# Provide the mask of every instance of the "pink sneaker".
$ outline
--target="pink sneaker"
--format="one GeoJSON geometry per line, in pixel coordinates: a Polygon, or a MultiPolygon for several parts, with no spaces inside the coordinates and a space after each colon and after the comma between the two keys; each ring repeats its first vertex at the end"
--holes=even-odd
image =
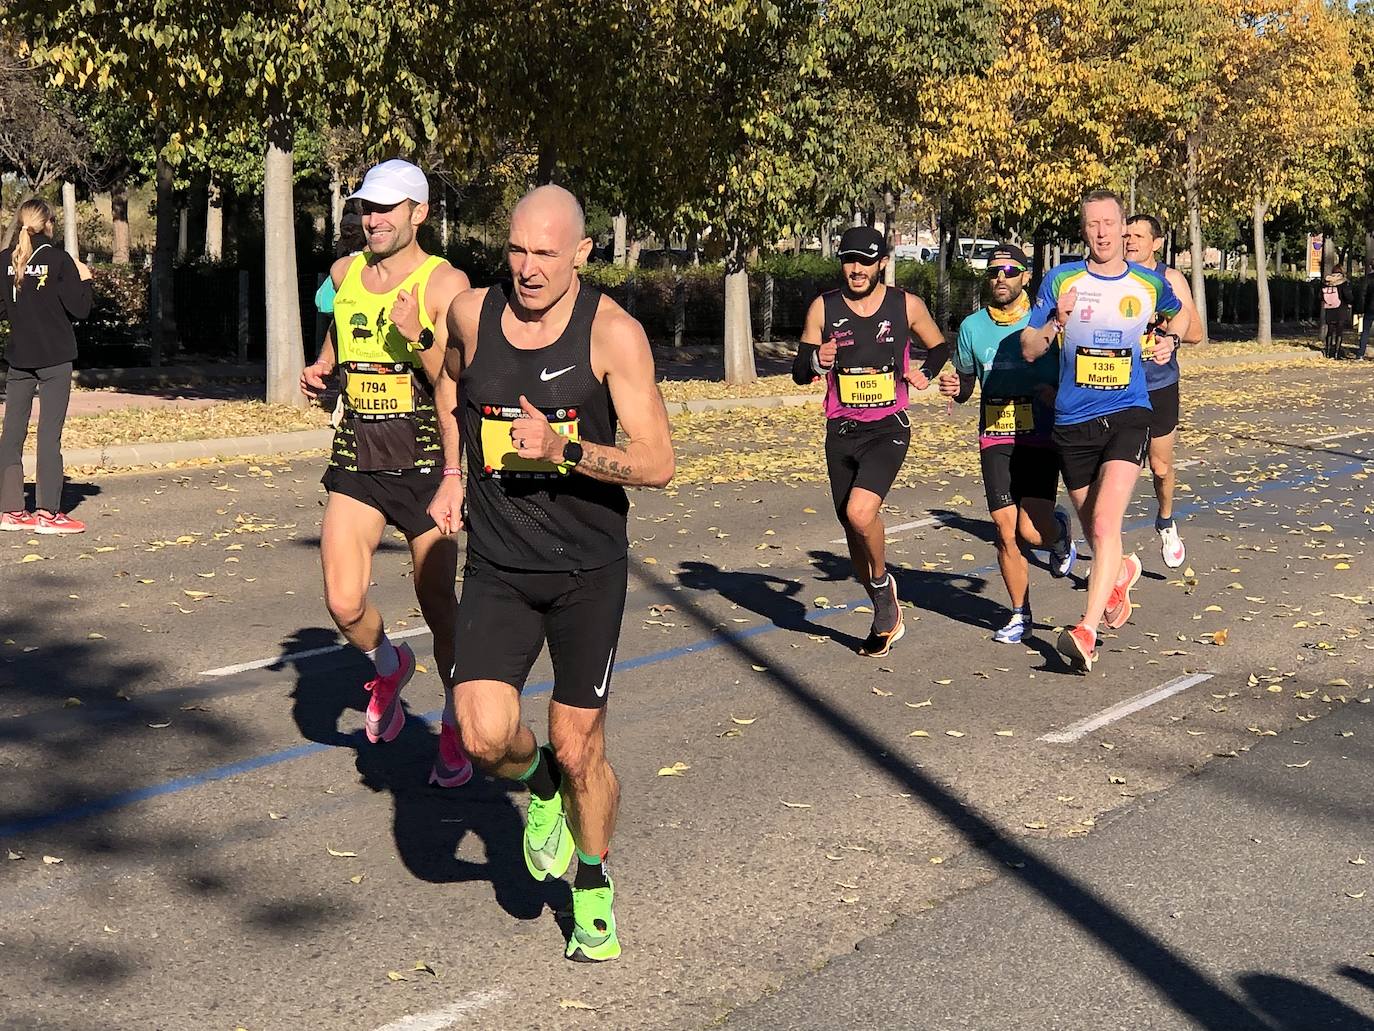
{"type": "Polygon", "coordinates": [[[20,531],[35,532],[38,526],[38,515],[25,511],[0,513],[0,531],[20,531]]]}
{"type": "Polygon", "coordinates": [[[404,643],[396,648],[399,665],[397,670],[389,676],[378,676],[364,686],[371,694],[365,717],[365,730],[368,740],[373,743],[380,741],[390,742],[398,736],[405,723],[405,714],[400,701],[400,693],[414,675],[416,662],[413,652],[409,645],[404,643]]]}
{"type": "Polygon", "coordinates": [[[52,515],[45,515],[37,512],[34,517],[35,523],[34,532],[38,534],[55,535],[70,535],[85,532],[86,526],[83,522],[74,519],[63,513],[59,512],[52,515]]]}
{"type": "Polygon", "coordinates": [[[1142,573],[1142,564],[1134,553],[1123,557],[1118,581],[1114,586],[1104,613],[1104,622],[1110,629],[1119,629],[1129,620],[1134,607],[1130,599],[1130,590],[1138,581],[1142,573]]]}
{"type": "Polygon", "coordinates": [[[438,750],[428,782],[444,788],[453,788],[462,786],[471,779],[473,772],[472,763],[462,747],[457,728],[445,718],[441,722],[441,728],[438,750]]]}

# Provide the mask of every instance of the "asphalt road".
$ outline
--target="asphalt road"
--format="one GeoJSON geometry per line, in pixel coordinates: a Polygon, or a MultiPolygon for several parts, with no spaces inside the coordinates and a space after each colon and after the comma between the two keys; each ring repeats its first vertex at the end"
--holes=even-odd
{"type": "MultiPolygon", "coordinates": [[[[761,483],[696,483],[634,497],[631,589],[613,692],[610,745],[625,797],[613,855],[624,958],[592,968],[561,960],[568,887],[530,882],[517,853],[523,791],[487,780],[447,793],[424,784],[436,742],[439,683],[430,671],[409,686],[407,728],[392,745],[368,746],[361,732],[365,662],[340,646],[321,602],[317,552],[319,459],[102,478],[84,487],[85,537],[0,540],[0,1027],[346,1029],[787,1027],[1369,1027],[1374,1010],[1374,841],[1370,830],[1374,566],[1369,562],[1374,375],[1362,368],[1284,375],[1303,402],[1201,410],[1182,480],[1186,569],[1164,570],[1150,525],[1154,504],[1136,503],[1128,539],[1146,559],[1136,620],[1110,639],[1092,676],[1070,675],[1052,652],[1053,626],[1079,614],[1081,585],[1032,571],[1038,637],[1021,648],[990,643],[1004,605],[976,480],[934,468],[894,492],[886,515],[910,632],[887,660],[861,660],[851,650],[868,627],[822,484],[778,474],[761,483]]],[[[401,542],[389,539],[373,579],[384,614],[432,668],[401,542]]],[[[541,728],[550,670],[541,658],[526,695],[527,716],[541,728]]]]}

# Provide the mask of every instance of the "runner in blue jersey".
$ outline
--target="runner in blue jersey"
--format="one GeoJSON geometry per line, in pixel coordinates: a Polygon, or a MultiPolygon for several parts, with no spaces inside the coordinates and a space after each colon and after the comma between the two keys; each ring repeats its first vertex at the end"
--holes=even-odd
{"type": "Polygon", "coordinates": [[[1017,643],[1034,628],[1029,595],[1029,567],[1023,547],[1049,549],[1052,575],[1066,577],[1076,556],[1067,512],[1054,508],[1060,469],[1058,455],[1053,445],[1054,397],[1058,381],[1058,354],[1055,346],[1031,364],[1021,354],[1020,333],[1029,323],[1030,305],[1026,289],[1030,276],[1025,253],[1013,244],[1001,244],[992,252],[986,272],[990,305],[965,318],[959,328],[953,371],[940,374],[940,393],[962,404],[971,398],[975,383],[980,387],[979,443],[981,468],[989,512],[997,532],[998,564],[1011,601],[1011,618],[993,637],[998,643],[1017,643]]]}
{"type": "Polygon", "coordinates": [[[1185,277],[1177,270],[1157,260],[1156,253],[1163,244],[1163,229],[1157,218],[1147,214],[1133,214],[1127,220],[1125,232],[1126,259],[1153,269],[1165,278],[1189,315],[1189,328],[1186,336],[1175,342],[1175,350],[1169,361],[1162,365],[1152,362],[1156,333],[1151,327],[1141,343],[1152,411],[1149,450],[1149,459],[1158,506],[1155,527],[1160,537],[1163,560],[1168,568],[1177,568],[1185,562],[1186,552],[1172,515],[1176,476],[1174,457],[1180,410],[1178,344],[1198,344],[1202,339],[1202,326],[1185,277]]]}
{"type": "MultiPolygon", "coordinates": [[[[1122,521],[1148,447],[1151,411],[1141,354],[1141,338],[1154,321],[1170,333],[1186,333],[1189,319],[1164,277],[1124,258],[1124,210],[1117,194],[1103,190],[1087,194],[1081,206],[1081,227],[1089,258],[1059,266],[1046,276],[1021,339],[1024,358],[1035,362],[1060,338],[1059,387],[1056,395],[1054,441],[1060,452],[1063,478],[1093,552],[1085,613],[1078,625],[1064,629],[1056,646],[1074,668],[1088,672],[1097,658],[1097,627],[1102,622],[1114,629],[1124,625],[1131,613],[1130,588],[1140,576],[1141,564],[1134,554],[1123,558],[1122,521]]],[[[1153,361],[1165,365],[1173,353],[1173,337],[1160,333],[1153,361]]]]}

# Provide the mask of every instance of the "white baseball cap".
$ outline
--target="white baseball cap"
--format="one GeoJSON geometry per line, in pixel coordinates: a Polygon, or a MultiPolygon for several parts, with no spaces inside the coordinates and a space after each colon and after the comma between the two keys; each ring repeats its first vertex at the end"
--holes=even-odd
{"type": "Polygon", "coordinates": [[[379,163],[367,172],[360,188],[349,196],[349,200],[356,199],[382,205],[392,206],[406,199],[421,203],[429,203],[429,188],[427,178],[421,169],[413,163],[398,159],[393,159],[379,163]]]}

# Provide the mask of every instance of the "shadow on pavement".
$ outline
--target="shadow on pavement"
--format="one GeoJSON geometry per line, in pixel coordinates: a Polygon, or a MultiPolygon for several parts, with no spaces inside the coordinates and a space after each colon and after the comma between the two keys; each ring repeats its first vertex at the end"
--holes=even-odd
{"type": "MultiPolygon", "coordinates": [[[[1269,1018],[1273,1013],[1322,1012],[1342,1020],[1341,1013],[1352,1013],[1342,1003],[1318,989],[1275,976],[1255,974],[1245,983],[1251,1002],[1239,998],[1116,907],[1051,862],[1005,835],[980,811],[912,763],[905,761],[891,744],[879,738],[819,692],[775,654],[766,655],[749,640],[733,638],[723,644],[752,665],[766,669],[765,679],[782,695],[807,712],[874,769],[881,771],[964,838],[965,843],[1006,866],[1009,874],[1054,907],[1153,988],[1173,1008],[1206,1031],[1235,1031],[1272,1028],[1269,1018]]],[[[635,568],[640,580],[704,625],[713,625],[712,616],[643,566],[635,568]]],[[[1284,1028],[1372,1028],[1369,1022],[1355,1015],[1360,1023],[1289,1023],[1284,1028]]]]}
{"type": "Polygon", "coordinates": [[[1258,1012],[1267,1019],[1263,1027],[1291,1031],[1374,1031],[1374,1021],[1323,991],[1287,977],[1268,974],[1251,973],[1238,977],[1238,983],[1258,1012]]]}
{"type": "Polygon", "coordinates": [[[352,749],[361,784],[370,790],[390,794],[393,805],[393,836],[399,858],[414,877],[433,884],[489,880],[501,909],[519,920],[537,919],[547,906],[557,915],[570,908],[570,891],[562,880],[535,882],[527,875],[522,854],[523,820],[506,784],[477,775],[463,788],[445,789],[426,783],[438,746],[437,728],[407,707],[407,718],[401,733],[391,742],[371,744],[361,729],[346,733],[338,727],[345,712],[354,711],[358,725],[369,701],[364,685],[374,673],[365,659],[349,648],[341,660],[325,669],[293,659],[291,654],[336,644],[333,630],[306,627],[284,642],[279,668],[294,666],[297,682],[292,694],[292,717],[304,738],[326,746],[352,749]],[[458,846],[469,833],[482,841],[487,861],[478,864],[457,857],[458,846]]]}
{"type": "MultiPolygon", "coordinates": [[[[712,564],[696,561],[681,562],[677,579],[687,589],[719,595],[734,604],[754,612],[781,629],[811,635],[826,636],[856,652],[863,639],[844,632],[819,621],[808,621],[807,616],[814,611],[800,596],[803,583],[763,573],[725,571],[712,564]]],[[[715,621],[708,619],[704,626],[713,626],[715,621]]]]}

